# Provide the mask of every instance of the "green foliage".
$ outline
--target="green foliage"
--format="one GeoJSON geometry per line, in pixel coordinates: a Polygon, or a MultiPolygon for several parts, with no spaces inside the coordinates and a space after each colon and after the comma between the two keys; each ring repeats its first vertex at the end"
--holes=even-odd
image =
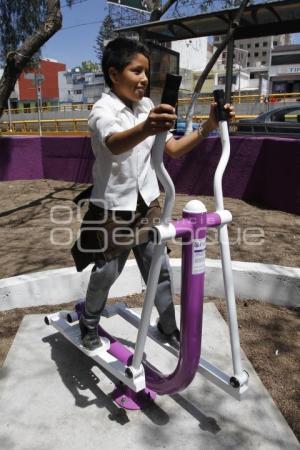
{"type": "Polygon", "coordinates": [[[20,43],[38,27],[44,16],[46,4],[46,0],[24,0],[20,1],[14,0],[0,0],[0,59],[5,60],[7,53],[16,49],[20,43]]]}
{"type": "Polygon", "coordinates": [[[88,61],[82,61],[80,66],[78,68],[80,69],[81,73],[98,72],[101,70],[101,67],[99,63],[94,62],[90,60],[86,60],[88,61]]]}
{"type": "Polygon", "coordinates": [[[96,39],[96,44],[94,47],[97,56],[99,61],[101,62],[103,54],[103,50],[105,45],[105,41],[109,40],[114,38],[114,32],[115,26],[113,21],[110,15],[107,15],[104,19],[100,28],[98,35],[96,39]]]}
{"type": "MultiPolygon", "coordinates": [[[[34,32],[43,21],[45,17],[46,8],[47,4],[47,0],[0,0],[0,60],[5,61],[7,54],[11,51],[16,50],[21,43],[30,35],[34,32]]],[[[66,0],[65,4],[70,7],[75,0],[66,0]]]]}

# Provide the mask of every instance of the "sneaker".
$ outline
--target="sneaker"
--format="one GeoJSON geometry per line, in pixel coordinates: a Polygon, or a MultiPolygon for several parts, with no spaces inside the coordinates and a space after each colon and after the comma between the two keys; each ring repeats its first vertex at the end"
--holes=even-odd
{"type": "Polygon", "coordinates": [[[157,327],[160,333],[161,333],[171,346],[178,348],[180,347],[180,331],[176,328],[172,333],[168,334],[166,334],[163,330],[161,325],[159,321],[157,324],[157,327]]]}
{"type": "Polygon", "coordinates": [[[97,327],[90,327],[86,326],[84,322],[84,319],[81,315],[79,322],[81,333],[82,344],[86,349],[90,350],[94,350],[102,346],[101,341],[97,331],[97,327]]]}

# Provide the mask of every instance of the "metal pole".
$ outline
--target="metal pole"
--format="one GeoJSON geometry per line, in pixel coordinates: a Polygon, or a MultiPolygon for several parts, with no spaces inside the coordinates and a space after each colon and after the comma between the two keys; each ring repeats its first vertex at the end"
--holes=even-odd
{"type": "Polygon", "coordinates": [[[239,82],[238,86],[239,102],[240,105],[241,101],[241,97],[240,99],[241,93],[241,79],[240,81],[241,73],[241,66],[239,63],[239,82]]]}
{"type": "Polygon", "coordinates": [[[38,119],[39,135],[42,136],[41,119],[40,102],[40,95],[37,76],[36,70],[34,74],[35,76],[35,87],[36,93],[37,105],[38,119]]]}
{"type": "Polygon", "coordinates": [[[272,56],[273,40],[273,36],[271,36],[270,47],[269,57],[268,66],[267,86],[268,103],[267,104],[267,111],[269,111],[269,107],[270,85],[270,72],[272,61],[272,56]]]}
{"type": "Polygon", "coordinates": [[[8,100],[8,107],[9,123],[9,131],[11,132],[13,131],[12,127],[12,123],[11,108],[11,102],[9,97],[8,100]]]}
{"type": "MultiPolygon", "coordinates": [[[[149,326],[151,313],[153,307],[163,258],[165,250],[165,244],[156,244],[153,255],[150,269],[147,284],[144,302],[140,324],[137,337],[134,355],[132,365],[134,369],[138,370],[141,364],[149,326]]],[[[163,209],[161,217],[161,224],[167,225],[171,219],[175,200],[175,187],[170,177],[163,164],[163,156],[166,137],[166,132],[162,132],[156,136],[153,148],[152,158],[157,177],[162,184],[166,195],[163,209]]]]}
{"type": "MultiPolygon", "coordinates": [[[[246,374],[243,370],[242,365],[240,349],[240,345],[235,298],[234,285],[230,252],[227,224],[223,224],[218,230],[219,241],[224,285],[225,295],[227,306],[229,326],[231,347],[234,376],[239,380],[242,386],[247,380],[246,374]]],[[[230,144],[227,121],[220,121],[219,124],[220,135],[222,143],[222,154],[214,178],[214,192],[216,208],[216,212],[224,211],[224,203],[222,187],[222,180],[230,155],[230,144]]]]}
{"type": "Polygon", "coordinates": [[[153,308],[160,273],[165,250],[165,244],[157,244],[155,247],[154,252],[152,257],[152,261],[148,278],[145,297],[136,343],[135,350],[132,363],[132,367],[137,370],[139,369],[142,361],[150,320],[151,313],[153,308]]]}
{"type": "Polygon", "coordinates": [[[231,100],[232,80],[233,66],[234,46],[234,40],[235,39],[231,38],[228,43],[227,46],[227,52],[226,67],[225,88],[225,102],[230,104],[231,100]]]}

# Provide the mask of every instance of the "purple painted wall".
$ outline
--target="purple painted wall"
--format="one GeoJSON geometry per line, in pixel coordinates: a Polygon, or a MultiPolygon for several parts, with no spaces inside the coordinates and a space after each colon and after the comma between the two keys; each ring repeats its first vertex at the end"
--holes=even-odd
{"type": "Polygon", "coordinates": [[[44,178],[44,174],[40,139],[11,137],[5,138],[0,138],[0,181],[23,179],[37,179],[44,178]]]}
{"type": "MultiPolygon", "coordinates": [[[[258,203],[265,207],[300,214],[300,140],[296,139],[268,137],[255,137],[237,136],[231,138],[231,157],[224,176],[223,183],[224,195],[230,197],[258,203]]],[[[3,137],[0,140],[0,180],[35,179],[47,178],[86,183],[92,182],[91,173],[94,158],[90,145],[90,139],[85,137],[3,137]]],[[[192,195],[213,195],[213,177],[221,152],[220,140],[216,138],[209,138],[186,156],[176,160],[165,155],[165,164],[175,184],[177,193],[186,193],[192,195]]]]}
{"type": "MultiPolygon", "coordinates": [[[[246,201],[257,203],[265,207],[300,214],[300,140],[296,139],[268,137],[240,137],[236,136],[231,138],[231,155],[223,179],[223,188],[224,196],[242,199],[246,201]]],[[[219,138],[209,138],[201,145],[183,158],[175,160],[167,156],[165,162],[168,170],[175,184],[177,192],[192,194],[213,195],[213,178],[221,153],[221,147],[219,138]]]]}
{"type": "Polygon", "coordinates": [[[94,159],[90,144],[90,137],[77,137],[0,137],[0,181],[24,179],[41,179],[45,178],[52,179],[88,183],[92,182],[92,178],[91,173],[94,159]]]}

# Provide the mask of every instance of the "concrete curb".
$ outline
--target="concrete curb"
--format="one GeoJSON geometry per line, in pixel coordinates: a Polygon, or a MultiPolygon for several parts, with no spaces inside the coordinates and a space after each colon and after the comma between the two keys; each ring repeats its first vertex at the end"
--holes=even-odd
{"type": "MultiPolygon", "coordinates": [[[[8,278],[0,280],[0,311],[21,307],[58,304],[84,298],[90,274],[89,270],[78,273],[74,267],[44,271],[8,278]]],[[[236,296],[245,299],[256,299],[282,306],[295,306],[300,307],[300,269],[291,267],[234,261],[232,264],[233,270],[236,296]]],[[[122,274],[112,287],[110,293],[110,297],[118,297],[142,292],[144,286],[135,260],[128,260],[122,274]]],[[[206,272],[205,295],[223,298],[224,294],[222,273],[220,260],[206,259],[206,272]]],[[[181,259],[170,258],[173,271],[175,293],[180,293],[181,275],[181,259]]]]}

